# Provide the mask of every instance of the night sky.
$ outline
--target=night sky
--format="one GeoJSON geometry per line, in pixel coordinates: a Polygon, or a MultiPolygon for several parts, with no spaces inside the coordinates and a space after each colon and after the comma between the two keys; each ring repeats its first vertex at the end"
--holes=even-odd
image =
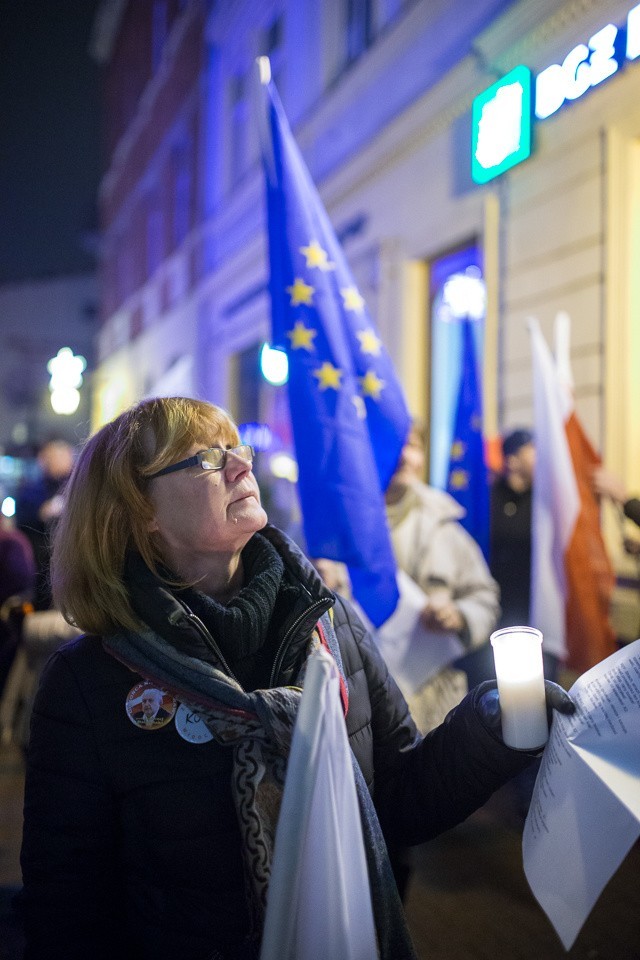
{"type": "Polygon", "coordinates": [[[2,110],[0,121],[0,284],[85,271],[94,267],[94,256],[82,245],[96,230],[96,194],[101,171],[99,68],[87,51],[98,0],[2,0],[0,16],[0,87],[2,110]]]}

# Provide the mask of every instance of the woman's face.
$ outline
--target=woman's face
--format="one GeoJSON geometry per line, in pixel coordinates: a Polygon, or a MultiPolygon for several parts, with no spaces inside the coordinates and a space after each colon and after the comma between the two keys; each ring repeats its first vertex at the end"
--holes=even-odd
{"type": "MultiPolygon", "coordinates": [[[[228,454],[224,467],[219,470],[205,470],[199,465],[191,466],[157,478],[150,482],[150,498],[155,513],[148,530],[155,536],[164,558],[170,563],[182,557],[206,554],[233,554],[240,551],[255,532],[263,528],[268,519],[260,503],[260,494],[251,463],[233,454],[228,454]]],[[[194,444],[180,459],[185,459],[205,449],[209,444],[194,444]]]]}
{"type": "Polygon", "coordinates": [[[411,430],[400,456],[397,469],[393,479],[398,486],[407,486],[424,479],[425,459],[425,454],[423,442],[419,434],[411,430]]]}

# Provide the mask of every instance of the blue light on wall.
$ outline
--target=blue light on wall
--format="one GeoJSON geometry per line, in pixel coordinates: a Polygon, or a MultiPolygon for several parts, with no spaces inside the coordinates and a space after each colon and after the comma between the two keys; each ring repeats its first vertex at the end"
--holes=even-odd
{"type": "Polygon", "coordinates": [[[263,452],[271,449],[273,445],[274,441],[273,433],[268,424],[257,422],[247,422],[238,424],[238,430],[242,444],[250,444],[256,451],[263,452]]]}
{"type": "Polygon", "coordinates": [[[263,377],[271,384],[277,386],[285,384],[288,379],[288,358],[286,352],[282,350],[272,348],[269,344],[265,343],[262,348],[260,354],[260,367],[263,377]]]}

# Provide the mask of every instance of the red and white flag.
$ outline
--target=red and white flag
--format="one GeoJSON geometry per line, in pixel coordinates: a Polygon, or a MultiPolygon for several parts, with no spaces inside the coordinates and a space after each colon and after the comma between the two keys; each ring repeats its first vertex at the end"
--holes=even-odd
{"type": "Polygon", "coordinates": [[[592,484],[593,469],[600,461],[582,428],[575,413],[570,377],[568,315],[559,313],[556,326],[557,366],[536,320],[529,322],[532,344],[536,462],[533,498],[531,598],[531,623],[543,632],[543,648],[558,657],[570,669],[582,673],[616,650],[615,636],[609,620],[609,606],[614,577],[600,529],[599,505],[592,484]]]}

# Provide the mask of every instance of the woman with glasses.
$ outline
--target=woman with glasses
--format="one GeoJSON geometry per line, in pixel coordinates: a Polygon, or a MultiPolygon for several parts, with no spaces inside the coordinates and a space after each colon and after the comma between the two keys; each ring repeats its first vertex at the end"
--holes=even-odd
{"type": "Polygon", "coordinates": [[[360,805],[365,836],[374,838],[367,851],[380,958],[399,960],[413,956],[379,832],[395,843],[420,843],[462,820],[532,759],[502,744],[494,690],[475,690],[428,739],[420,739],[401,695],[352,607],[328,589],[297,547],[267,521],[252,468],[253,454],[224,410],[185,397],[145,400],[96,432],[81,452],[67,489],[67,502],[55,535],[51,576],[57,606],[86,634],[60,649],[47,665],[34,708],[26,781],[22,907],[27,943],[25,960],[186,957],[190,960],[246,960],[259,955],[275,828],[291,734],[309,653],[321,645],[335,658],[342,676],[341,697],[349,741],[361,772],[360,805]],[[163,712],[161,723],[139,721],[152,694],[163,712]]]}

